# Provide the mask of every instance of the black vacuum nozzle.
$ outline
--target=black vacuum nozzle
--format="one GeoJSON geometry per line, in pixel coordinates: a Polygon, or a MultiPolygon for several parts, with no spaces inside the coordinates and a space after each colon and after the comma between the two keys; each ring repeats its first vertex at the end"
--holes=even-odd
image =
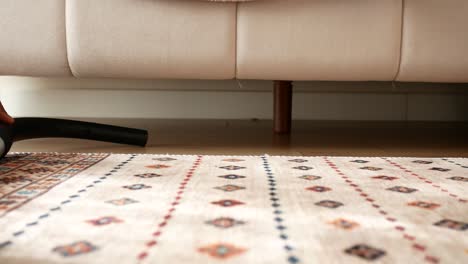
{"type": "Polygon", "coordinates": [[[86,122],[60,119],[42,118],[16,118],[14,124],[10,125],[4,124],[0,124],[0,158],[3,158],[8,152],[14,142],[22,140],[38,138],[69,138],[84,139],[108,142],[115,143],[132,145],[144,147],[146,145],[148,137],[148,132],[144,130],[136,129],[86,122]]]}

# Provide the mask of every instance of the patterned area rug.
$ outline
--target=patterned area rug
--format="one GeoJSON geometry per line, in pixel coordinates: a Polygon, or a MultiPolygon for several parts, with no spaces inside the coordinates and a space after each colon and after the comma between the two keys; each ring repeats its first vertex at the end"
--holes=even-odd
{"type": "Polygon", "coordinates": [[[340,157],[216,156],[177,156],[155,155],[26,153],[11,155],[0,163],[0,263],[287,263],[468,263],[468,160],[453,158],[364,158],[340,157]]]}

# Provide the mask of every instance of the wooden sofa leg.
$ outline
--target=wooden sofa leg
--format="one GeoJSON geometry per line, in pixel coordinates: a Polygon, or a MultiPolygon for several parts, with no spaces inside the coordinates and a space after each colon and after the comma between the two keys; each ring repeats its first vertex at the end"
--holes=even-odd
{"type": "Polygon", "coordinates": [[[274,81],[274,118],[273,116],[274,124],[274,132],[278,134],[289,134],[291,130],[292,102],[292,81],[274,81]]]}

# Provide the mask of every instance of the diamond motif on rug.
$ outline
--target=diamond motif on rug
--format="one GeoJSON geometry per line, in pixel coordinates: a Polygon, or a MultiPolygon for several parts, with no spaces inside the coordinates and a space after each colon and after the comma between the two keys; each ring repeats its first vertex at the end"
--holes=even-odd
{"type": "Polygon", "coordinates": [[[235,200],[222,200],[218,201],[212,202],[212,204],[219,205],[223,207],[230,207],[239,205],[243,205],[245,203],[235,200]]]}
{"type": "Polygon", "coordinates": [[[157,164],[155,165],[151,165],[145,166],[146,168],[155,169],[162,169],[169,168],[172,166],[161,164],[157,164]]]}
{"type": "Polygon", "coordinates": [[[370,161],[362,160],[353,160],[349,162],[359,163],[362,164],[367,163],[370,161]]]}
{"type": "Polygon", "coordinates": [[[128,198],[120,198],[122,199],[117,199],[108,201],[105,203],[109,203],[117,206],[121,206],[136,203],[138,203],[138,201],[128,198]]]}
{"type": "Polygon", "coordinates": [[[410,188],[402,186],[395,186],[393,187],[387,189],[387,190],[396,192],[405,193],[412,193],[418,190],[416,189],[410,188]]]}
{"type": "Polygon", "coordinates": [[[329,223],[339,228],[347,230],[351,230],[356,228],[359,227],[359,224],[356,222],[349,220],[341,218],[340,218],[330,222],[329,223]]]}
{"type": "Polygon", "coordinates": [[[456,181],[468,182],[468,178],[466,177],[456,176],[452,176],[454,177],[449,177],[448,179],[456,181]]]}
{"type": "Polygon", "coordinates": [[[384,180],[392,181],[398,179],[398,177],[389,176],[383,175],[377,175],[379,176],[374,176],[370,178],[384,180]]]}
{"type": "Polygon", "coordinates": [[[362,167],[359,169],[366,170],[375,171],[379,171],[383,169],[381,168],[370,166],[364,166],[366,167],[362,167]]]}
{"type": "Polygon", "coordinates": [[[298,163],[303,163],[308,162],[308,160],[302,159],[292,159],[288,161],[298,163]]]}
{"type": "Polygon", "coordinates": [[[85,221],[95,226],[99,226],[108,225],[112,223],[120,223],[124,221],[122,220],[112,216],[108,216],[106,217],[102,217],[85,221]]]}
{"type": "Polygon", "coordinates": [[[459,231],[463,231],[468,229],[468,223],[447,219],[444,219],[436,223],[433,225],[443,227],[459,231]]]}
{"type": "Polygon", "coordinates": [[[312,175],[305,175],[298,177],[299,178],[310,181],[318,180],[322,178],[323,177],[312,175]]]}
{"type": "Polygon", "coordinates": [[[228,165],[230,166],[221,166],[220,168],[228,170],[236,170],[245,169],[245,167],[232,165],[228,165]]]}
{"type": "Polygon", "coordinates": [[[226,217],[220,217],[206,222],[206,224],[212,225],[216,227],[225,229],[233,227],[238,225],[242,225],[246,223],[245,222],[236,220],[234,218],[226,217]]]}
{"type": "Polygon", "coordinates": [[[317,192],[327,192],[332,190],[331,188],[323,186],[314,186],[306,188],[307,190],[317,192]]]}
{"type": "Polygon", "coordinates": [[[66,245],[55,247],[52,251],[60,254],[61,256],[66,257],[70,257],[84,254],[92,252],[98,249],[97,248],[97,247],[87,241],[79,241],[74,243],[66,245]]]}
{"type": "Polygon", "coordinates": [[[122,186],[124,188],[131,190],[139,190],[143,189],[152,188],[151,186],[143,184],[134,184],[130,185],[122,186]]]}
{"type": "Polygon", "coordinates": [[[227,185],[216,187],[214,188],[220,190],[227,192],[231,192],[245,189],[245,187],[229,184],[227,185]]]}
{"type": "Polygon", "coordinates": [[[305,166],[296,166],[298,167],[293,167],[293,169],[302,170],[304,171],[313,169],[313,167],[305,166]]]}
{"type": "Polygon", "coordinates": [[[230,162],[241,162],[246,160],[234,158],[230,158],[228,159],[223,159],[223,161],[230,162]]]}
{"type": "Polygon", "coordinates": [[[430,170],[442,172],[447,172],[451,170],[449,169],[437,167],[433,167],[431,168],[430,169],[430,170]]]}
{"type": "Polygon", "coordinates": [[[177,160],[178,159],[167,157],[163,157],[161,158],[153,158],[153,160],[164,162],[177,160]]]}
{"type": "Polygon", "coordinates": [[[411,161],[414,163],[419,164],[431,164],[434,162],[430,161],[420,160],[411,161]]]}
{"type": "Polygon", "coordinates": [[[227,259],[240,254],[244,253],[246,250],[245,248],[241,248],[230,244],[224,243],[217,243],[219,244],[214,244],[205,246],[199,248],[199,252],[208,254],[209,256],[220,259],[227,259]]]}
{"type": "Polygon", "coordinates": [[[335,201],[329,200],[323,200],[314,204],[318,206],[334,209],[343,206],[343,203],[335,201]]]}
{"type": "Polygon", "coordinates": [[[382,257],[386,254],[385,251],[376,248],[363,244],[359,244],[345,250],[346,253],[366,260],[374,260],[378,259],[382,257]]]}
{"type": "Polygon", "coordinates": [[[163,176],[161,174],[149,173],[145,173],[143,174],[139,174],[133,175],[136,177],[143,178],[147,179],[145,178],[152,178],[159,177],[163,176]]]}
{"type": "Polygon", "coordinates": [[[420,208],[432,210],[437,208],[440,207],[440,204],[433,203],[429,202],[421,201],[416,201],[408,203],[409,206],[419,207],[420,208]]]}
{"type": "Polygon", "coordinates": [[[226,179],[233,180],[238,179],[245,178],[247,177],[239,175],[233,174],[230,174],[226,175],[218,176],[218,177],[226,179]]]}

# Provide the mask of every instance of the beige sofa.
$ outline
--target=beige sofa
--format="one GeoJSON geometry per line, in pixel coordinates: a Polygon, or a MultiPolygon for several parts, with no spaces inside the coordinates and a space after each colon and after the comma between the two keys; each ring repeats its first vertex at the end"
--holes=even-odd
{"type": "MultiPolygon", "coordinates": [[[[387,81],[418,82],[468,82],[468,0],[262,0],[240,3],[226,3],[183,0],[1,0],[0,7],[0,75],[49,76],[154,79],[164,78],[177,79],[255,79],[278,80],[387,81]]],[[[277,100],[277,114],[283,119],[288,117],[289,105],[287,100],[277,100]]],[[[276,90],[283,99],[290,89],[288,83],[278,81],[276,90]]],[[[287,129],[287,122],[276,130],[287,129]]]]}

